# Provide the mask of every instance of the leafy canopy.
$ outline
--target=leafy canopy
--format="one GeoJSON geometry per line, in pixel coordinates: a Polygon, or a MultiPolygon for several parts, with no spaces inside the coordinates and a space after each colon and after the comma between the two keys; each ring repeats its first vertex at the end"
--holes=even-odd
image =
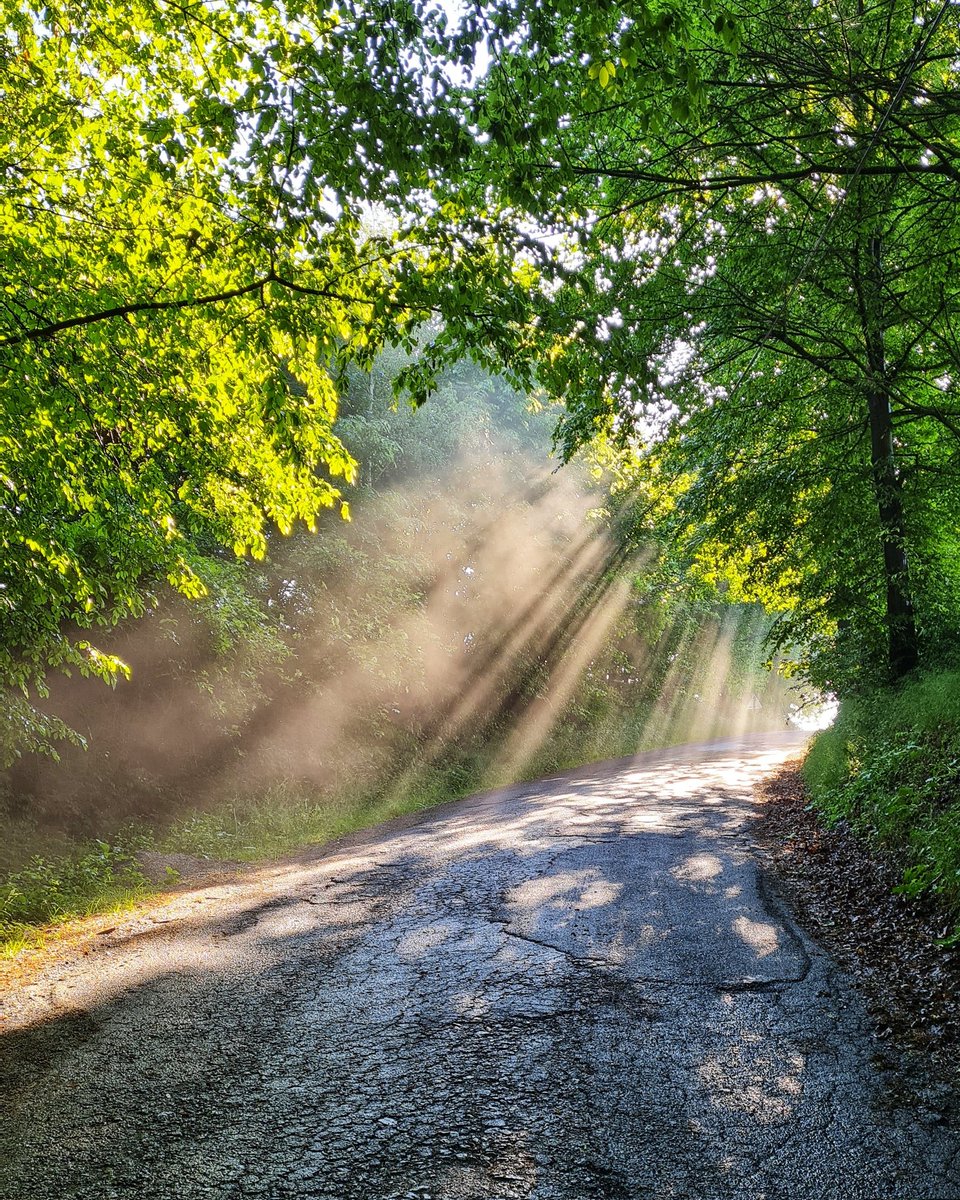
{"type": "MultiPolygon", "coordinates": [[[[957,528],[960,349],[956,337],[960,130],[958,21],[955,6],[933,0],[865,5],[846,0],[779,0],[689,18],[681,55],[671,64],[655,43],[641,39],[625,53],[579,65],[596,80],[543,99],[533,67],[516,69],[511,135],[486,148],[485,180],[500,180],[500,202],[552,232],[538,260],[544,284],[534,301],[540,379],[567,403],[559,437],[566,452],[598,437],[626,450],[652,520],[671,529],[695,570],[739,598],[759,600],[782,614],[781,641],[803,648],[805,665],[822,685],[849,688],[945,652],[960,617],[957,528]]],[[[481,99],[496,114],[504,112],[503,88],[492,72],[481,99]]],[[[583,18],[572,13],[574,47],[583,18]]]]}
{"type": "Polygon", "coordinates": [[[855,678],[854,659],[879,664],[885,641],[915,625],[928,644],[957,622],[956,489],[956,348],[957,18],[949,3],[775,0],[759,9],[734,3],[598,5],[493,3],[452,16],[433,3],[353,3],[323,6],[69,2],[7,6],[0,55],[0,217],[8,267],[0,299],[0,487],[0,674],[29,691],[51,664],[112,676],[123,665],[95,648],[83,630],[144,611],[164,585],[196,596],[212,585],[221,554],[265,554],[270,537],[334,504],[356,466],[334,432],[339,379],[349,363],[367,369],[386,343],[411,349],[425,327],[430,337],[401,380],[422,399],[447,363],[464,353],[541,383],[567,403],[559,437],[566,454],[593,438],[626,448],[650,518],[675,533],[700,574],[785,614],[784,636],[815,647],[820,681],[855,678]]]}
{"type": "Polygon", "coordinates": [[[338,479],[351,479],[356,466],[334,432],[338,375],[347,361],[366,366],[384,342],[411,345],[416,327],[447,308],[461,333],[474,323],[449,268],[500,278],[506,303],[515,287],[513,263],[468,230],[458,237],[441,224],[429,192],[431,162],[467,145],[466,125],[437,63],[457,58],[438,8],[419,13],[409,4],[357,4],[317,11],[241,3],[186,5],[153,0],[124,5],[67,2],[58,5],[5,5],[0,63],[0,225],[6,267],[0,301],[0,676],[26,690],[52,664],[110,677],[124,667],[79,631],[145,611],[163,584],[195,597],[212,585],[214,559],[223,551],[263,556],[272,529],[286,532],[339,500],[338,479]]]}

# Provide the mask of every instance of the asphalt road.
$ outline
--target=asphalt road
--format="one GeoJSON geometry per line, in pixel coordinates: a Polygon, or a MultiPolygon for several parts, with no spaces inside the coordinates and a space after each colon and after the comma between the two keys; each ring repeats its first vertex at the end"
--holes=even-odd
{"type": "Polygon", "coordinates": [[[464,801],[418,820],[179,897],[163,909],[125,919],[89,953],[51,967],[34,986],[6,999],[0,1185],[3,1200],[315,1198],[319,1200],[631,1200],[641,1198],[934,1200],[960,1197],[960,1135],[951,1118],[927,1104],[894,1071],[880,1069],[861,1002],[835,966],[798,931],[763,882],[749,844],[750,784],[797,748],[796,737],[774,736],[642,756],[464,801]]]}

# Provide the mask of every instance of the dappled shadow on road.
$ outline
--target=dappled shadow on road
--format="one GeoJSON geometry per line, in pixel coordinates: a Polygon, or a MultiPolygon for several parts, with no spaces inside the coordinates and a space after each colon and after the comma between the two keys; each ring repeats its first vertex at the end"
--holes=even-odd
{"type": "Polygon", "coordinates": [[[49,986],[72,1011],[48,1020],[38,1003],[34,1023],[3,1041],[8,1111],[0,1143],[8,1161],[4,1197],[312,1197],[336,1200],[550,1198],[948,1196],[952,1133],[912,1125],[906,1113],[882,1115],[856,1009],[764,893],[744,838],[751,780],[781,761],[789,745],[756,742],[658,754],[471,799],[428,817],[355,838],[334,850],[265,868],[257,879],[177,898],[163,930],[119,927],[91,970],[77,967],[49,986]]]}

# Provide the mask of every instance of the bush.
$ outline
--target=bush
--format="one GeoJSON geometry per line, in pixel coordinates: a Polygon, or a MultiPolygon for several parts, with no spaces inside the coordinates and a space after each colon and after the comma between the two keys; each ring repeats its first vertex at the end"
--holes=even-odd
{"type": "Polygon", "coordinates": [[[26,927],[39,926],[69,917],[126,906],[142,895],[146,887],[146,881],[133,855],[132,846],[96,841],[73,856],[56,859],[35,858],[28,866],[9,876],[0,884],[0,944],[19,948],[26,927]]]}
{"type": "Polygon", "coordinates": [[[833,727],[817,736],[803,769],[814,802],[830,822],[845,820],[858,832],[893,856],[904,872],[900,891],[908,895],[934,894],[960,923],[960,672],[947,672],[844,702],[833,727]]]}

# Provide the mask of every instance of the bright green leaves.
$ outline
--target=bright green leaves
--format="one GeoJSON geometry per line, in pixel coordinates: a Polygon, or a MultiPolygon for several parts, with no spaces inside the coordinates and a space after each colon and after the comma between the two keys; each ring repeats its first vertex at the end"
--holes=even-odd
{"type": "Polygon", "coordinates": [[[145,612],[165,586],[201,602],[219,585],[211,566],[225,552],[263,558],[274,540],[332,508],[349,517],[339,484],[354,479],[355,463],[335,433],[339,379],[347,363],[369,366],[385,343],[414,346],[421,325],[446,315],[419,384],[422,399],[444,363],[469,342],[509,341],[507,316],[521,314],[532,271],[494,241],[489,223],[456,197],[441,216],[432,191],[437,170],[456,173],[474,145],[450,51],[468,61],[484,36],[479,26],[446,32],[438,9],[345,3],[336,14],[224,3],[185,10],[146,0],[117,8],[109,0],[69,1],[55,10],[8,6],[0,67],[0,159],[13,166],[0,177],[0,228],[6,272],[0,297],[0,468],[8,494],[0,500],[0,676],[29,691],[51,665],[110,675],[120,668],[75,632],[145,612]]]}
{"type": "Polygon", "coordinates": [[[741,26],[729,12],[723,11],[716,16],[713,22],[713,31],[720,39],[725,48],[735,54],[740,50],[742,45],[741,26]]]}
{"type": "MultiPolygon", "coordinates": [[[[307,99],[290,84],[301,65],[342,69],[343,51],[323,42],[334,26],[311,31],[310,43],[292,36],[277,13],[220,7],[175,17],[153,2],[115,8],[97,3],[41,13],[8,13],[8,42],[0,58],[0,154],[16,167],[0,181],[0,230],[7,267],[0,313],[0,453],[9,496],[0,504],[0,607],[3,619],[0,673],[22,687],[41,682],[44,666],[67,666],[109,677],[121,668],[112,658],[66,630],[134,616],[152,603],[151,588],[162,579],[191,599],[207,594],[202,563],[223,544],[242,554],[264,555],[273,529],[288,531],[339,500],[335,478],[351,478],[355,465],[333,432],[337,398],[330,367],[360,329],[371,346],[394,334],[404,320],[386,307],[372,313],[370,297],[390,288],[391,263],[366,244],[351,210],[343,208],[322,245],[311,235],[311,205],[330,179],[360,198],[370,155],[361,149],[344,152],[310,132],[328,124],[321,106],[295,112],[307,99]],[[290,285],[266,282],[281,266],[290,285]]],[[[331,93],[329,101],[342,122],[342,101],[331,93]]]]}
{"type": "MultiPolygon", "coordinates": [[[[592,63],[588,71],[588,77],[598,81],[601,88],[606,89],[611,82],[615,79],[617,71],[617,63],[611,59],[592,63]]],[[[620,65],[624,67],[628,65],[627,59],[623,59],[620,65]]]]}

